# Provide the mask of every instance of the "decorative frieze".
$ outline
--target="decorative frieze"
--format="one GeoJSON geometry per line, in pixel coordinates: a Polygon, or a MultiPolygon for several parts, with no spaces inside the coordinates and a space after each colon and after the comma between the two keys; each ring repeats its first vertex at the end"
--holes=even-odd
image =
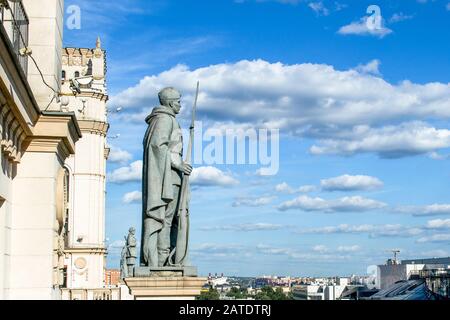
{"type": "Polygon", "coordinates": [[[0,116],[0,145],[1,151],[4,155],[6,159],[13,163],[19,163],[23,153],[22,146],[26,136],[25,132],[17,118],[15,116],[8,104],[1,105],[0,116]]]}

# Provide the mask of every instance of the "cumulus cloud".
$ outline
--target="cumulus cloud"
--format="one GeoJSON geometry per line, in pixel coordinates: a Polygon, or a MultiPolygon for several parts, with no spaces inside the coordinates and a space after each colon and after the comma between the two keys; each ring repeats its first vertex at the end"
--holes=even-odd
{"type": "MultiPolygon", "coordinates": [[[[206,167],[202,167],[194,168],[190,177],[190,182],[192,186],[219,186],[226,187],[235,185],[239,183],[239,181],[215,167],[208,166],[206,167]]],[[[143,162],[140,160],[134,162],[127,166],[119,168],[108,174],[109,182],[121,184],[129,182],[140,182],[142,179],[142,170],[143,162]]]]}
{"type": "Polygon", "coordinates": [[[132,159],[132,155],[128,152],[118,147],[112,146],[111,145],[111,149],[108,160],[109,161],[113,163],[125,163],[131,160],[132,159]]]}
{"type": "Polygon", "coordinates": [[[326,252],[330,251],[329,250],[327,246],[323,245],[316,245],[311,249],[316,252],[322,252],[320,253],[326,252]]]}
{"type": "Polygon", "coordinates": [[[345,255],[341,253],[337,255],[328,253],[331,252],[324,246],[319,245],[312,248],[313,253],[307,252],[303,252],[296,249],[290,248],[275,247],[273,246],[262,244],[260,244],[255,247],[257,252],[264,255],[285,256],[291,259],[307,261],[330,261],[347,260],[351,257],[345,255]]]}
{"type": "Polygon", "coordinates": [[[211,226],[207,226],[199,228],[202,231],[237,231],[241,232],[258,231],[271,231],[278,230],[286,228],[285,226],[277,224],[265,223],[245,223],[243,224],[229,225],[211,226]]]}
{"type": "Polygon", "coordinates": [[[377,75],[377,76],[381,75],[379,68],[381,64],[380,60],[376,59],[372,60],[366,64],[362,65],[360,64],[354,69],[363,74],[370,74],[377,75]]]}
{"type": "Polygon", "coordinates": [[[383,182],[378,179],[379,178],[363,175],[350,175],[346,174],[338,177],[327,179],[321,180],[321,186],[323,190],[330,191],[346,191],[367,190],[371,190],[380,188],[383,186],[383,182]]]}
{"type": "Polygon", "coordinates": [[[341,224],[336,226],[327,226],[323,227],[298,230],[297,233],[304,234],[368,234],[371,238],[384,237],[413,237],[419,235],[423,233],[422,229],[418,227],[413,227],[397,224],[374,225],[370,224],[357,225],[341,224]]]}
{"type": "Polygon", "coordinates": [[[115,248],[115,249],[120,248],[120,249],[124,247],[125,245],[125,241],[123,240],[116,240],[114,241],[108,245],[108,249],[115,248]]]}
{"type": "Polygon", "coordinates": [[[192,247],[191,252],[192,256],[200,257],[206,259],[223,259],[236,258],[240,257],[241,258],[250,254],[249,250],[245,250],[245,247],[241,245],[232,243],[228,244],[207,243],[203,243],[203,244],[192,247]]]}
{"type": "Polygon", "coordinates": [[[140,202],[142,199],[142,193],[138,191],[134,191],[125,194],[122,199],[123,203],[129,204],[131,203],[140,202]]]}
{"type": "Polygon", "coordinates": [[[290,194],[299,193],[307,193],[312,192],[317,190],[316,186],[311,185],[307,185],[301,186],[297,188],[294,188],[290,186],[285,182],[278,184],[275,186],[275,190],[280,193],[286,193],[290,194]]]}
{"type": "Polygon", "coordinates": [[[429,236],[422,237],[418,239],[417,240],[418,243],[437,242],[450,242],[450,234],[448,233],[444,233],[446,234],[436,234],[429,236]]]}
{"type": "Polygon", "coordinates": [[[319,2],[312,2],[308,3],[308,7],[310,8],[318,15],[328,16],[330,14],[330,10],[324,6],[323,2],[321,1],[317,1],[319,2]]]}
{"type": "Polygon", "coordinates": [[[339,246],[337,249],[338,252],[356,252],[361,250],[361,247],[358,245],[353,245],[349,246],[339,246]]]}
{"type": "Polygon", "coordinates": [[[143,161],[139,160],[132,163],[128,166],[123,167],[119,168],[108,174],[109,182],[121,184],[129,182],[137,182],[141,181],[142,177],[142,169],[143,161]]]}
{"type": "Polygon", "coordinates": [[[285,202],[278,206],[279,211],[284,211],[296,209],[306,211],[318,211],[330,213],[337,212],[360,212],[378,209],[385,207],[387,204],[377,201],[359,196],[345,197],[334,200],[327,200],[317,197],[314,198],[302,195],[292,200],[285,202]]]}
{"type": "Polygon", "coordinates": [[[239,184],[239,181],[234,178],[228,174],[215,167],[209,166],[194,168],[190,178],[190,181],[193,186],[219,186],[226,187],[233,186],[239,184]]]}
{"type": "Polygon", "coordinates": [[[427,221],[426,228],[431,229],[450,229],[450,219],[436,219],[434,220],[427,221]]]}
{"type": "Polygon", "coordinates": [[[382,38],[389,34],[393,32],[392,30],[383,25],[379,28],[368,28],[367,21],[368,17],[362,17],[359,21],[355,21],[347,25],[341,27],[338,31],[339,34],[344,35],[355,35],[370,36],[374,36],[382,38]]]}
{"type": "Polygon", "coordinates": [[[429,158],[433,159],[434,160],[444,160],[449,158],[449,156],[447,155],[443,155],[433,151],[428,154],[429,158]]]}
{"type": "Polygon", "coordinates": [[[427,216],[446,215],[450,215],[450,204],[430,204],[432,205],[420,206],[408,206],[398,207],[394,209],[394,212],[401,213],[406,213],[411,214],[414,216],[427,216]]]}
{"type": "Polygon", "coordinates": [[[372,128],[366,125],[356,126],[349,132],[342,132],[340,138],[334,138],[321,140],[319,145],[314,145],[310,148],[310,152],[315,155],[328,154],[351,155],[357,153],[364,153],[373,152],[378,153],[381,158],[399,158],[412,155],[425,154],[433,150],[450,147],[450,130],[444,129],[438,129],[428,126],[425,122],[413,122],[403,123],[398,126],[387,126],[380,128],[372,128]]]}
{"type": "Polygon", "coordinates": [[[267,196],[263,197],[240,197],[235,200],[232,205],[234,207],[244,206],[255,207],[259,207],[264,206],[272,202],[276,197],[270,196],[267,196]]]}
{"type": "MultiPolygon", "coordinates": [[[[392,84],[373,74],[376,70],[376,62],[363,68],[340,71],[328,65],[307,63],[288,65],[260,60],[249,61],[245,60],[234,63],[213,65],[192,70],[182,64],[156,75],[144,77],[135,87],[129,88],[112,98],[112,104],[124,106],[123,113],[117,116],[126,121],[142,120],[150,111],[151,107],[157,104],[156,93],[165,86],[174,85],[183,92],[183,105],[192,105],[196,80],[201,80],[202,89],[199,99],[199,117],[214,124],[226,124],[264,128],[277,128],[287,133],[319,141],[310,149],[313,154],[332,153],[346,155],[365,152],[374,152],[386,157],[412,155],[431,152],[449,146],[448,131],[433,127],[421,121],[432,119],[450,119],[450,85],[446,83],[434,83],[416,84],[408,81],[392,84]]],[[[183,108],[181,117],[188,117],[189,108],[183,108]]]]}

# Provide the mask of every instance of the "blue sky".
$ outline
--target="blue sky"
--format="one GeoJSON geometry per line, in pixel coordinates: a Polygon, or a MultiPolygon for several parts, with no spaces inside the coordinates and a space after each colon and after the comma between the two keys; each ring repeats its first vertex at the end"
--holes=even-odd
{"type": "Polygon", "coordinates": [[[117,268],[121,242],[129,226],[136,226],[140,235],[139,173],[146,114],[157,104],[156,97],[158,90],[169,85],[179,88],[184,94],[181,124],[187,126],[196,80],[201,82],[198,116],[205,128],[276,128],[280,130],[280,167],[277,176],[258,176],[259,165],[196,165],[191,204],[191,261],[203,275],[212,272],[239,275],[307,275],[311,276],[365,274],[368,265],[383,263],[391,254],[390,249],[401,249],[400,258],[450,256],[450,214],[449,185],[450,129],[448,125],[450,100],[450,1],[372,1],[240,0],[195,1],[141,0],[105,1],[66,0],[66,7],[77,4],[81,9],[81,30],[65,29],[64,42],[66,46],[93,47],[98,34],[107,53],[110,108],[123,107],[122,113],[110,115],[110,137],[120,133],[119,139],[109,139],[113,154],[108,164],[107,205],[108,268],[117,268]],[[376,31],[366,28],[367,6],[377,4],[381,8],[382,24],[376,31]]]}

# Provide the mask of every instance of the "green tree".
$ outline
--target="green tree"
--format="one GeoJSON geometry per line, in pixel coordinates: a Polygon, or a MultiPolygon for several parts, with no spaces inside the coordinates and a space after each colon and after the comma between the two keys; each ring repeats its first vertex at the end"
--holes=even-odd
{"type": "Polygon", "coordinates": [[[200,296],[197,297],[196,300],[218,300],[220,299],[220,295],[217,289],[210,287],[208,291],[204,292],[201,292],[200,296]]]}
{"type": "Polygon", "coordinates": [[[247,293],[242,290],[244,289],[240,289],[236,287],[232,287],[228,293],[227,294],[228,297],[234,297],[236,299],[243,299],[247,298],[247,293]]]}
{"type": "Polygon", "coordinates": [[[273,287],[269,286],[266,286],[261,289],[261,292],[259,292],[255,295],[255,299],[258,300],[292,300],[291,296],[284,294],[282,288],[278,286],[274,291],[273,287]]]}

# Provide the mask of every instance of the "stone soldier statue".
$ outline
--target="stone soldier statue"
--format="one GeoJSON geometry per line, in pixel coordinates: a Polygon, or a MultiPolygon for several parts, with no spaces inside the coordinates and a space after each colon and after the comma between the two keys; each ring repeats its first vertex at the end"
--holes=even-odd
{"type": "Polygon", "coordinates": [[[127,253],[126,256],[126,263],[128,267],[127,270],[127,276],[132,276],[133,274],[133,269],[136,263],[137,254],[137,250],[136,248],[137,244],[135,236],[135,228],[131,227],[129,230],[129,233],[126,240],[127,253]]]}
{"type": "Polygon", "coordinates": [[[144,152],[143,161],[142,192],[143,210],[142,214],[143,218],[141,258],[141,266],[158,267],[170,265],[169,256],[172,250],[176,247],[178,227],[177,212],[179,208],[181,186],[184,175],[190,175],[192,171],[192,166],[182,160],[183,146],[181,129],[176,117],[181,108],[180,100],[182,95],[175,89],[170,87],[159,92],[160,106],[154,108],[152,112],[146,119],[148,126],[143,142],[144,152]]]}
{"type": "Polygon", "coordinates": [[[126,242],[122,249],[121,253],[120,266],[120,279],[123,279],[128,277],[128,269],[127,260],[128,248],[126,242]]]}

